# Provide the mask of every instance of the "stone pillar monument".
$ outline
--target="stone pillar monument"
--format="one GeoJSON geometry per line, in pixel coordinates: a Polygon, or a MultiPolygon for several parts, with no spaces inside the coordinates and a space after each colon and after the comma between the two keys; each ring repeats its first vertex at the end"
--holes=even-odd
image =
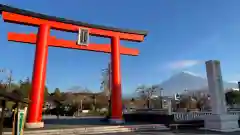
{"type": "Polygon", "coordinates": [[[225,95],[222,78],[220,64],[220,62],[216,60],[211,60],[206,62],[207,77],[208,81],[208,86],[211,98],[212,115],[206,116],[205,117],[205,128],[209,130],[220,131],[234,131],[239,130],[239,127],[238,122],[239,116],[237,115],[232,115],[227,113],[226,103],[225,99],[225,95]]]}
{"type": "Polygon", "coordinates": [[[208,81],[208,86],[211,97],[211,101],[212,111],[213,114],[223,114],[227,113],[226,103],[225,99],[225,95],[222,78],[221,72],[220,63],[219,61],[215,61],[211,60],[206,62],[207,75],[208,81]]]}

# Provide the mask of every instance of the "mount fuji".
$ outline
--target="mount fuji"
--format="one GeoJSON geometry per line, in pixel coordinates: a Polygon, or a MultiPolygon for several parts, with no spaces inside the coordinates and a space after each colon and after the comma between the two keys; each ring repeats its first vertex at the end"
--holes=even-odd
{"type": "MultiPolygon", "coordinates": [[[[164,95],[166,95],[170,96],[175,94],[176,93],[181,93],[185,91],[183,90],[193,91],[204,90],[208,90],[208,85],[207,78],[205,78],[203,77],[190,72],[184,71],[179,73],[178,73],[172,76],[168,79],[159,84],[165,90],[163,91],[164,95]]],[[[225,89],[230,88],[237,88],[237,83],[234,83],[223,81],[223,84],[225,89]]]]}

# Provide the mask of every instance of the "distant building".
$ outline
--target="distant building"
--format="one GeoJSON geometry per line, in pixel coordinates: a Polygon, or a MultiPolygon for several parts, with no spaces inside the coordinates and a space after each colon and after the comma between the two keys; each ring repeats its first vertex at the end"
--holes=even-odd
{"type": "Polygon", "coordinates": [[[174,100],[180,100],[180,94],[176,93],[175,95],[174,93],[174,100]]]}

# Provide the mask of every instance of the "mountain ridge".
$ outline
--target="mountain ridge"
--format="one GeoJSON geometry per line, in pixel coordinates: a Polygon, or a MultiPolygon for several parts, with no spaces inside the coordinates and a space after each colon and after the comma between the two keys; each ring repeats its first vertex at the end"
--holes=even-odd
{"type": "MultiPolygon", "coordinates": [[[[208,90],[208,82],[206,77],[204,77],[194,74],[190,72],[182,71],[182,72],[172,75],[171,77],[164,81],[159,84],[164,90],[164,95],[169,95],[167,96],[173,95],[177,93],[181,93],[185,91],[186,90],[191,91],[195,91],[203,89],[204,90],[208,90]]],[[[232,83],[224,81],[223,80],[224,89],[231,88],[237,88],[237,83],[232,83]]]]}
{"type": "MultiPolygon", "coordinates": [[[[159,84],[160,87],[164,89],[163,90],[162,95],[167,96],[172,96],[177,93],[182,93],[186,90],[187,90],[191,93],[196,92],[204,92],[208,91],[208,82],[206,77],[199,75],[187,71],[183,71],[173,75],[159,84]]],[[[223,81],[224,89],[233,88],[238,88],[238,87],[237,83],[227,82],[228,81],[223,81]]],[[[128,97],[128,98],[132,97],[136,97],[138,96],[137,93],[133,92],[132,94],[123,94],[123,97],[128,97]]],[[[154,94],[156,95],[160,95],[160,93],[159,91],[154,94]]]]}

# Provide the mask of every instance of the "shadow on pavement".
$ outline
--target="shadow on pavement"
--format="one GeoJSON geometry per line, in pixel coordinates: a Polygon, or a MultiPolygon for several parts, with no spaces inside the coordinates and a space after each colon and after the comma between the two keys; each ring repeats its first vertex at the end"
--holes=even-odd
{"type": "MultiPolygon", "coordinates": [[[[78,126],[85,125],[108,125],[108,126],[110,125],[109,122],[104,120],[104,118],[84,118],[80,117],[82,118],[63,118],[57,119],[55,118],[51,119],[47,118],[49,119],[44,119],[44,124],[47,125],[80,125],[78,126]]],[[[138,122],[126,122],[122,125],[128,125],[139,124],[137,125],[142,124],[146,124],[148,123],[138,122]]]]}
{"type": "Polygon", "coordinates": [[[76,118],[72,119],[66,118],[62,118],[58,119],[46,119],[44,120],[44,124],[59,125],[106,125],[109,123],[105,122],[100,121],[104,118],[76,118]]]}

